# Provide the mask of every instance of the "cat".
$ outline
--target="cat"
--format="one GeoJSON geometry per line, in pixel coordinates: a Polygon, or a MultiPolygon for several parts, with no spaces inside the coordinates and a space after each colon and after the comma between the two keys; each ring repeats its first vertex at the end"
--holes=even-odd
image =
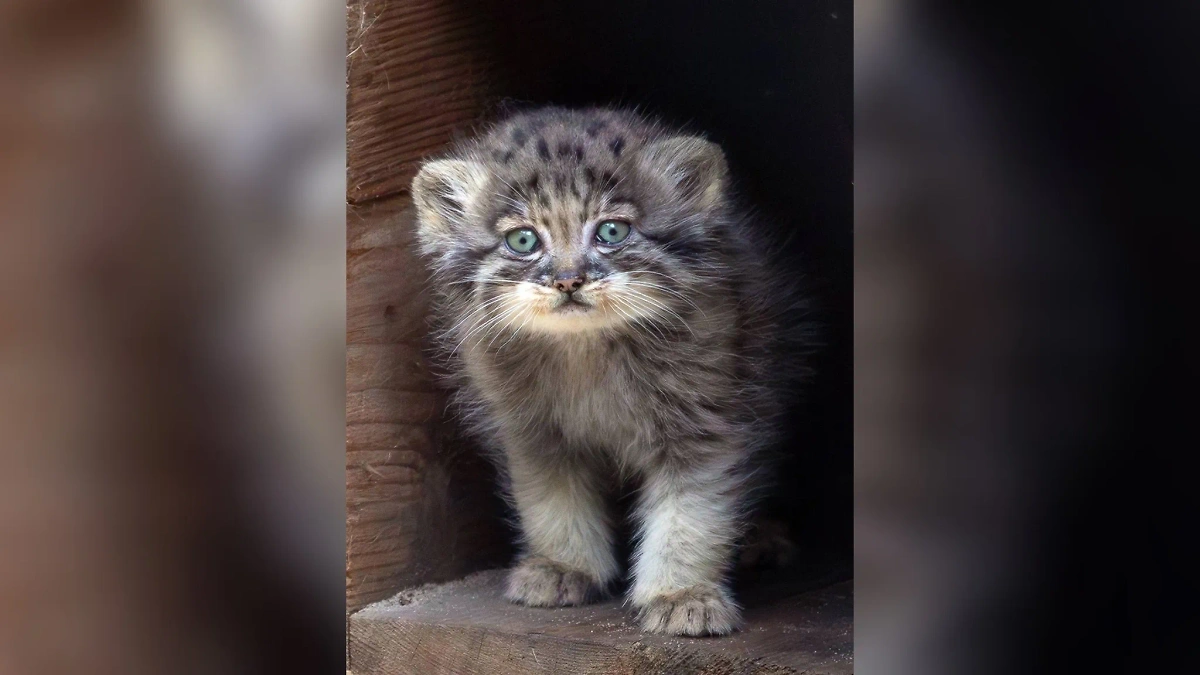
{"type": "Polygon", "coordinates": [[[791,274],[770,262],[769,246],[752,219],[735,205],[725,155],[717,144],[625,110],[549,108],[514,114],[423,165],[411,184],[420,247],[431,268],[438,350],[455,393],[454,403],[467,425],[494,453],[522,532],[522,555],[507,577],[506,598],[537,608],[584,604],[606,593],[620,574],[605,496],[614,485],[635,485],[638,535],[628,596],[644,631],[677,635],[726,635],[739,627],[742,617],[728,580],[754,497],[769,472],[769,448],[777,439],[787,393],[799,366],[788,351],[808,330],[795,312],[806,304],[791,274]]]}

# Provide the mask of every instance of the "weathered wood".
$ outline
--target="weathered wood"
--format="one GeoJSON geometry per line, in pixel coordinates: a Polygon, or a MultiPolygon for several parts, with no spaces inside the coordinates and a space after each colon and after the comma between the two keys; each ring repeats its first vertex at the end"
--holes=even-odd
{"type": "Polygon", "coordinates": [[[508,550],[508,532],[497,522],[503,515],[490,470],[472,449],[447,436],[442,427],[444,396],[437,388],[423,350],[428,308],[423,267],[413,251],[411,211],[402,197],[350,208],[348,215],[346,428],[347,608],[350,612],[408,586],[452,579],[503,560],[508,550]]]}
{"type": "MultiPolygon", "coordinates": [[[[349,348],[370,344],[404,344],[408,350],[397,348],[395,354],[411,361],[414,350],[419,351],[425,338],[428,301],[425,285],[427,274],[423,263],[416,252],[412,209],[408,198],[394,198],[360,206],[349,205],[347,215],[347,344],[349,348]]],[[[357,350],[355,354],[365,354],[365,350],[357,350]]]]}
{"type": "Polygon", "coordinates": [[[442,0],[353,0],[349,3],[348,22],[347,106],[348,198],[353,204],[407,191],[421,158],[442,149],[456,132],[468,126],[480,115],[496,81],[485,40],[492,25],[487,3],[449,2],[442,0]]]}
{"type": "Polygon", "coordinates": [[[752,590],[745,598],[747,623],[744,629],[728,637],[693,639],[641,634],[629,610],[615,600],[581,608],[539,609],[516,606],[502,599],[503,570],[491,570],[448,584],[411,590],[360,611],[350,618],[350,662],[356,675],[403,674],[498,675],[536,673],[708,673],[724,675],[794,673],[842,675],[852,672],[852,582],[844,582],[806,593],[789,584],[768,584],[752,590]]]}
{"type": "Polygon", "coordinates": [[[444,396],[438,391],[422,351],[426,337],[428,306],[424,267],[415,254],[411,208],[405,196],[420,159],[443,148],[455,132],[472,124],[493,92],[485,44],[490,18],[471,2],[354,0],[348,3],[347,118],[347,405],[346,409],[347,611],[411,585],[452,579],[504,559],[510,548],[508,531],[498,522],[503,513],[490,467],[442,428],[444,396]]]}

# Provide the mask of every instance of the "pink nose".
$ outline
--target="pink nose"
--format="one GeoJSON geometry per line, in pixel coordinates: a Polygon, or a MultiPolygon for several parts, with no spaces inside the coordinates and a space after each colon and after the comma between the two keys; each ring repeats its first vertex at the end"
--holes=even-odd
{"type": "Polygon", "coordinates": [[[583,279],[578,276],[573,275],[565,278],[556,278],[554,282],[554,287],[560,291],[568,293],[578,290],[583,283],[583,279]]]}

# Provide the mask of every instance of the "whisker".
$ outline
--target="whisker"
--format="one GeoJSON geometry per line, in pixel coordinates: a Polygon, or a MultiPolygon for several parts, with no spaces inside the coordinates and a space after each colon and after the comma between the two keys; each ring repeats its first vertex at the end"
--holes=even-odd
{"type": "Polygon", "coordinates": [[[512,285],[520,284],[525,282],[521,280],[495,279],[467,279],[465,280],[443,282],[443,285],[463,285],[467,284],[496,285],[503,285],[507,284],[512,285]]]}
{"type": "Polygon", "coordinates": [[[631,323],[637,325],[641,325],[653,329],[658,336],[663,342],[667,342],[667,337],[658,326],[654,324],[652,320],[648,322],[642,322],[636,315],[641,308],[633,303],[633,298],[624,297],[614,298],[614,299],[624,303],[626,307],[634,311],[635,316],[631,323]]]}
{"type": "Polygon", "coordinates": [[[634,289],[627,289],[628,293],[644,302],[647,302],[677,319],[695,338],[694,332],[683,317],[663,303],[652,298],[643,293],[634,289]]]}
{"type": "Polygon", "coordinates": [[[498,351],[502,351],[514,339],[521,333],[532,318],[533,318],[534,314],[531,308],[527,307],[525,309],[525,317],[520,326],[514,331],[507,341],[501,345],[498,351]]]}
{"type": "Polygon", "coordinates": [[[481,333],[485,336],[487,335],[487,329],[502,319],[510,312],[516,309],[511,309],[506,312],[503,312],[489,319],[485,322],[474,327],[460,340],[451,353],[452,357],[464,345],[471,336],[476,334],[481,333]]]}
{"type": "Polygon", "coordinates": [[[641,288],[648,288],[668,294],[690,305],[707,318],[702,308],[693,301],[682,294],[678,292],[660,285],[634,280],[627,280],[623,282],[626,285],[641,288]]]}
{"type": "Polygon", "coordinates": [[[506,299],[502,295],[487,301],[475,308],[454,325],[444,331],[447,334],[452,333],[460,326],[474,317],[481,312],[486,312],[489,308],[506,299]]]}
{"type": "MultiPolygon", "coordinates": [[[[506,314],[506,318],[503,322],[503,328],[511,328],[513,322],[508,319],[515,316],[519,316],[528,310],[528,306],[521,306],[506,314]]],[[[497,331],[488,344],[486,348],[490,350],[495,341],[502,333],[502,331],[497,331]]]]}

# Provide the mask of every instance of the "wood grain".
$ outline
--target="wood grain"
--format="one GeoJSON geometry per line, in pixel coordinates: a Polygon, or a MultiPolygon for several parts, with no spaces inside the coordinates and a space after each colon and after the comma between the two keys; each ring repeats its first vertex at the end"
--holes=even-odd
{"type": "Polygon", "coordinates": [[[457,132],[469,127],[479,116],[494,88],[496,76],[484,42],[492,22],[486,3],[433,0],[352,0],[349,4],[348,22],[347,107],[348,199],[353,203],[406,192],[422,158],[442,150],[457,132]]]}
{"type": "Polygon", "coordinates": [[[424,344],[428,306],[424,269],[413,250],[411,208],[404,197],[351,207],[348,214],[346,435],[347,581],[347,612],[411,586],[456,578],[486,565],[504,561],[509,549],[507,529],[497,522],[503,514],[492,472],[473,450],[449,435],[444,427],[444,400],[425,357],[424,344]]]}
{"type": "Polygon", "coordinates": [[[534,673],[708,673],[724,675],[798,673],[841,675],[853,672],[852,645],[852,582],[845,582],[810,591],[799,590],[792,584],[761,586],[745,598],[747,623],[743,630],[729,637],[693,639],[641,634],[628,610],[614,600],[586,607],[554,609],[525,608],[506,602],[501,595],[503,570],[480,572],[459,582],[413,590],[363,610],[350,618],[350,661],[357,675],[417,673],[467,675],[500,675],[534,673]]]}
{"type": "Polygon", "coordinates": [[[508,529],[498,522],[503,515],[491,469],[444,427],[444,396],[438,390],[423,353],[429,307],[424,267],[414,253],[412,216],[406,194],[420,160],[444,148],[454,135],[477,119],[495,84],[484,41],[491,26],[486,4],[470,0],[352,0],[348,4],[347,113],[347,400],[346,404],[347,612],[412,585],[456,578],[487,564],[502,562],[510,550],[508,529]]]}

